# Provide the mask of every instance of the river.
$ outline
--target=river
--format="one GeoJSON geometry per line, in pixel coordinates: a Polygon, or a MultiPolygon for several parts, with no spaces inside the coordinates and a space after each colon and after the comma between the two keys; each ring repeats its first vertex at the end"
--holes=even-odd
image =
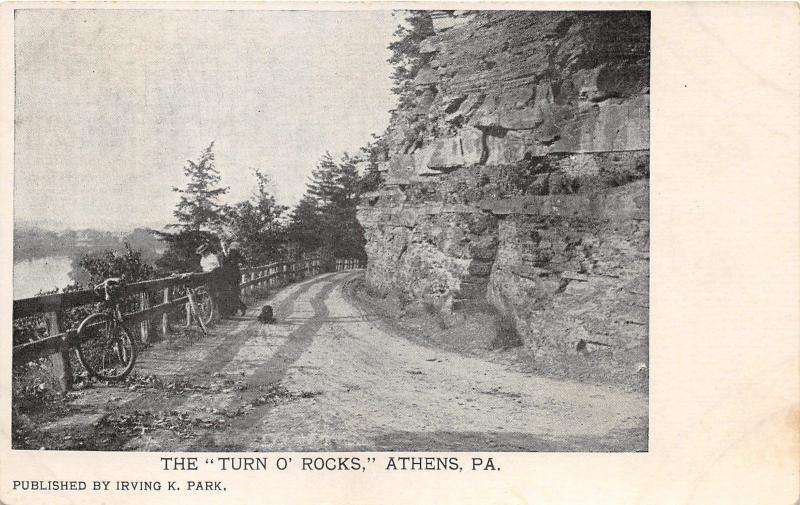
{"type": "Polygon", "coordinates": [[[42,290],[62,289],[71,282],[69,275],[72,270],[72,263],[70,258],[66,256],[51,256],[49,257],[39,258],[15,261],[13,265],[13,299],[25,298],[35,296],[42,290]]]}

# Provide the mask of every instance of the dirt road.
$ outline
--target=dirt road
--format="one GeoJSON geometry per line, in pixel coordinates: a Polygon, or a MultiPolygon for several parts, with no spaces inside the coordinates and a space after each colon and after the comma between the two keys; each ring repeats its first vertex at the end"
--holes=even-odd
{"type": "Polygon", "coordinates": [[[58,437],[73,432],[71,448],[146,450],[338,451],[367,450],[537,451],[541,450],[582,451],[646,450],[647,397],[643,395],[597,386],[539,377],[481,359],[422,346],[396,335],[375,317],[362,312],[344,296],[341,286],[361,273],[347,272],[320,276],[281,290],[269,301],[277,310],[278,324],[264,326],[256,321],[256,306],[243,317],[218,324],[210,335],[179,350],[159,344],[142,355],[136,369],[142,379],[126,387],[95,387],[74,394],[69,401],[70,415],[44,425],[42,432],[58,437]]]}

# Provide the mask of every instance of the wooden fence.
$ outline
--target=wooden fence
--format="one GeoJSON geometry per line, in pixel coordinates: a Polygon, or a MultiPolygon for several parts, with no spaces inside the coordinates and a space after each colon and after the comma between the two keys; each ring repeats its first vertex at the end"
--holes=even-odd
{"type": "MultiPolygon", "coordinates": [[[[47,335],[41,338],[33,338],[26,342],[14,342],[13,353],[13,364],[21,364],[42,357],[49,356],[57,379],[62,390],[70,390],[72,378],[70,351],[76,345],[77,325],[67,329],[63,327],[62,317],[65,310],[100,302],[102,298],[92,290],[84,290],[13,300],[13,320],[34,316],[43,315],[47,326],[47,335]]],[[[169,314],[185,308],[188,312],[188,299],[184,294],[176,295],[187,286],[199,286],[206,282],[208,274],[193,274],[187,278],[170,277],[133,283],[124,286],[120,299],[125,301],[123,307],[133,306],[134,310],[124,313],[122,317],[130,330],[138,327],[141,340],[148,344],[152,339],[152,325],[159,324],[162,336],[169,333],[169,314]]],[[[301,277],[320,274],[320,260],[315,258],[293,262],[278,262],[262,266],[243,268],[241,285],[243,294],[248,294],[259,287],[273,287],[291,282],[301,277]]]]}
{"type": "Polygon", "coordinates": [[[336,259],[335,268],[336,271],[342,271],[356,269],[364,268],[362,261],[358,259],[348,258],[350,259],[336,259]]]}

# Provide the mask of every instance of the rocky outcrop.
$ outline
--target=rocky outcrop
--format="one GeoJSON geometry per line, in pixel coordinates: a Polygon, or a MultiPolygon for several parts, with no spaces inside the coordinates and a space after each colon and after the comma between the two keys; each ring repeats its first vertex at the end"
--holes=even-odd
{"type": "Polygon", "coordinates": [[[367,237],[367,282],[379,293],[396,293],[403,301],[428,303],[446,316],[472,304],[488,303],[513,323],[525,346],[552,355],[576,349],[579,342],[596,341],[622,347],[646,345],[649,249],[649,17],[647,13],[614,12],[438,12],[433,15],[434,33],[420,43],[423,65],[415,79],[414,104],[396,112],[387,135],[391,151],[382,166],[386,181],[380,190],[365,196],[357,214],[367,237]]]}

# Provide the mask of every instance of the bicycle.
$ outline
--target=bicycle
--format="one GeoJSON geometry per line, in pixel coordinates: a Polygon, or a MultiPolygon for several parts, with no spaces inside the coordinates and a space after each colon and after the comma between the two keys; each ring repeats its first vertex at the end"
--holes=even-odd
{"type": "MultiPolygon", "coordinates": [[[[189,310],[186,327],[191,326],[191,322],[195,321],[202,331],[203,335],[207,335],[208,327],[212,320],[214,315],[214,302],[208,290],[202,285],[193,287],[187,283],[185,287],[188,300],[189,310]]],[[[189,279],[195,274],[180,274],[175,277],[183,279],[189,279]]]]}
{"type": "Polygon", "coordinates": [[[124,324],[119,303],[120,293],[123,287],[120,278],[110,278],[94,287],[95,293],[103,296],[103,310],[89,315],[80,324],[77,330],[76,355],[79,362],[90,376],[107,381],[118,381],[124,379],[133,369],[137,356],[137,349],[130,332],[124,324]]]}

